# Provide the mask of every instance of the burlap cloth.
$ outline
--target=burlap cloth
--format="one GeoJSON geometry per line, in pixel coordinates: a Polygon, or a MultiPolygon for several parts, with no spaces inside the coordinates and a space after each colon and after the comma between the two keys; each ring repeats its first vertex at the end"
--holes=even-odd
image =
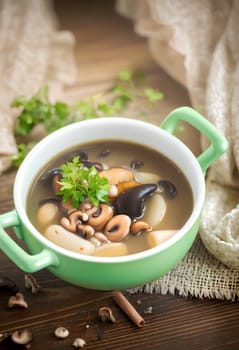
{"type": "MultiPolygon", "coordinates": [[[[137,34],[148,37],[149,48],[156,61],[171,75],[187,87],[194,107],[199,110],[224,133],[230,143],[230,151],[214,164],[207,175],[207,195],[201,223],[200,234],[186,257],[168,274],[156,281],[130,291],[132,292],[143,291],[152,293],[175,294],[186,296],[205,297],[236,300],[239,293],[238,224],[238,168],[239,158],[238,147],[239,143],[237,119],[239,104],[237,99],[239,87],[239,20],[239,1],[210,0],[193,1],[183,0],[140,0],[136,1],[118,0],[116,7],[118,13],[133,20],[137,34]]],[[[57,31],[57,23],[51,2],[47,0],[22,0],[16,1],[0,0],[0,126],[0,174],[9,167],[8,157],[16,152],[16,145],[13,133],[15,117],[10,107],[11,100],[20,94],[30,96],[45,84],[50,86],[51,98],[65,99],[64,87],[73,83],[76,69],[74,58],[74,36],[69,32],[57,31]]],[[[202,149],[206,141],[202,140],[202,149]]]]}

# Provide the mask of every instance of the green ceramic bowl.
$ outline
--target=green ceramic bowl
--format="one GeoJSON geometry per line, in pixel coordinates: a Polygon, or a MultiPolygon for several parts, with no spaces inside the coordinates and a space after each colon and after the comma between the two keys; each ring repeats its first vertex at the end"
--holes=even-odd
{"type": "Polygon", "coordinates": [[[0,249],[23,271],[32,273],[46,267],[53,274],[70,283],[83,287],[100,290],[121,290],[145,284],[165,274],[174,267],[186,254],[190,248],[197,234],[200,222],[200,217],[205,197],[205,173],[208,167],[221,155],[228,149],[227,141],[215,127],[196,111],[188,107],[181,107],[171,112],[160,127],[144,122],[130,119],[113,117],[82,121],[63,128],[51,134],[38,143],[25,159],[17,173],[14,185],[14,201],[15,209],[0,216],[0,249]],[[26,202],[29,189],[34,178],[40,169],[59,152],[78,144],[96,140],[104,140],[106,139],[126,140],[143,144],[160,152],[170,159],[183,171],[191,186],[193,193],[194,207],[191,215],[183,227],[171,238],[157,247],[132,255],[121,257],[99,257],[87,256],[72,252],[55,245],[38,232],[29,219],[26,212],[26,202]],[[173,135],[179,121],[185,121],[196,128],[210,140],[210,146],[197,159],[192,153],[187,146],[173,135]],[[5,231],[6,227],[13,227],[17,237],[25,242],[26,248],[22,249],[16,240],[12,239],[5,231]]]}

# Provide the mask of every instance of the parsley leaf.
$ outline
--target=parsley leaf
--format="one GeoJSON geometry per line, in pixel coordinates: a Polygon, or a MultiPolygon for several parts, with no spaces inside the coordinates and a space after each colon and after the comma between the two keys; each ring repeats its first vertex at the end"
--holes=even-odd
{"type": "Polygon", "coordinates": [[[87,197],[93,205],[98,206],[100,202],[109,202],[108,193],[110,185],[106,177],[100,177],[98,172],[95,167],[85,168],[83,163],[80,162],[79,156],[75,156],[71,161],[65,163],[61,166],[61,170],[62,176],[59,182],[61,186],[60,190],[57,194],[63,197],[63,201],[67,202],[70,198],[74,208],[79,208],[80,203],[82,203],[87,197]]]}
{"type": "Polygon", "coordinates": [[[146,98],[150,101],[148,102],[154,103],[163,99],[164,97],[163,93],[162,93],[155,89],[151,88],[145,88],[144,90],[144,94],[146,98]]]}
{"type": "MultiPolygon", "coordinates": [[[[115,81],[114,85],[102,93],[77,101],[72,105],[59,101],[53,103],[49,100],[48,93],[48,87],[41,88],[36,94],[29,98],[22,96],[17,97],[12,103],[10,107],[20,109],[15,128],[15,134],[18,144],[18,153],[12,157],[12,164],[17,167],[19,166],[28,152],[33,146],[33,142],[27,142],[27,137],[35,127],[40,124],[43,126],[43,131],[47,134],[69,124],[82,120],[103,117],[118,115],[127,109],[131,103],[144,99],[151,105],[162,100],[164,96],[160,91],[152,88],[144,88],[142,84],[144,77],[143,73],[139,71],[124,70],[119,72],[115,81]]],[[[148,114],[145,112],[139,113],[137,109],[137,118],[148,114]]]]}

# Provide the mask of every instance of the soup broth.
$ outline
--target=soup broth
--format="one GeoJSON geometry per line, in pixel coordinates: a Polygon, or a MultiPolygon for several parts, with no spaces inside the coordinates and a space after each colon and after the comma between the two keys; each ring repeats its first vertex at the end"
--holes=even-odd
{"type": "Polygon", "coordinates": [[[89,143],[72,148],[58,155],[53,159],[39,172],[30,188],[27,200],[27,213],[31,221],[40,233],[58,245],[77,252],[97,256],[119,256],[132,254],[146,250],[160,244],[178,231],[185,223],[192,212],[193,206],[193,195],[188,181],[180,169],[170,160],[155,150],[137,144],[120,141],[108,140],[103,142],[89,143]],[[102,177],[107,178],[110,183],[109,190],[109,203],[99,203],[102,205],[97,210],[87,198],[78,208],[73,208],[71,200],[64,202],[58,193],[60,188],[61,174],[59,170],[63,164],[72,160],[74,156],[78,156],[86,168],[93,166],[102,177]],[[90,223],[97,219],[106,209],[110,211],[109,220],[91,229],[90,223]],[[123,234],[118,238],[116,230],[121,230],[122,225],[127,226],[123,234]],[[75,227],[72,228],[73,215],[75,227]],[[76,215],[78,209],[81,213],[76,215]]]}

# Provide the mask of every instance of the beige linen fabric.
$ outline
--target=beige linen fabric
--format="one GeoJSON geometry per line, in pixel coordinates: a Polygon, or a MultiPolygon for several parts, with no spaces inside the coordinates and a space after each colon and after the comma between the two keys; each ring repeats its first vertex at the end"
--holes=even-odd
{"type": "MultiPolygon", "coordinates": [[[[193,107],[206,116],[226,137],[229,143],[229,151],[216,161],[207,174],[207,193],[205,206],[203,212],[200,233],[201,238],[195,244],[189,254],[176,269],[164,278],[149,285],[145,289],[153,291],[176,290],[185,294],[186,289],[190,294],[219,297],[238,296],[239,238],[239,194],[238,190],[239,144],[239,14],[239,1],[209,0],[196,1],[176,0],[141,0],[137,1],[123,0],[118,0],[116,6],[118,13],[131,19],[134,23],[134,29],[138,34],[147,38],[149,48],[155,60],[174,78],[185,86],[188,90],[193,107]],[[202,240],[208,250],[217,260],[212,260],[212,256],[204,251],[202,240]],[[186,288],[180,278],[183,270],[186,281],[186,288]],[[208,286],[205,291],[202,283],[208,286]],[[165,285],[165,278],[169,280],[165,285]],[[186,260],[190,265],[185,264],[186,260]],[[192,277],[194,282],[192,287],[192,277]]],[[[206,147],[207,141],[202,138],[202,149],[206,147]]]]}
{"type": "Polygon", "coordinates": [[[45,0],[20,0],[16,1],[12,0],[0,0],[0,123],[1,127],[0,132],[0,174],[9,167],[9,156],[16,152],[16,145],[13,133],[13,129],[15,121],[15,111],[9,107],[14,98],[20,95],[31,96],[38,91],[38,89],[47,84],[50,88],[51,98],[58,97],[61,93],[64,86],[72,83],[75,75],[75,68],[73,52],[74,44],[74,38],[71,32],[63,31],[57,31],[57,24],[51,1],[45,0]]]}

